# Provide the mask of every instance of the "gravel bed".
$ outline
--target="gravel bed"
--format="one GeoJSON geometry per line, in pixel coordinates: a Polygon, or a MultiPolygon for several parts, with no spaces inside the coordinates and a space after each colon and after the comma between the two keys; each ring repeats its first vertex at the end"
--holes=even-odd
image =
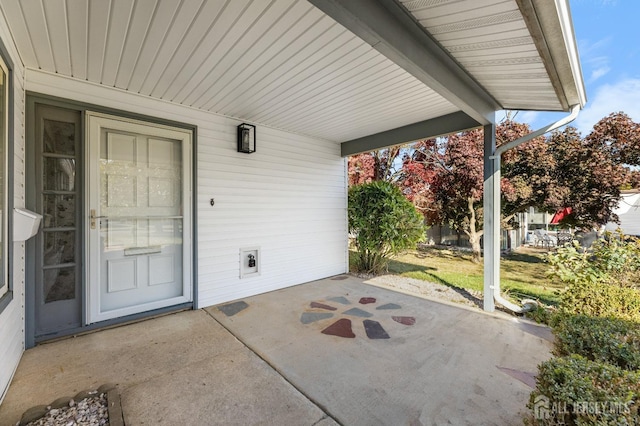
{"type": "Polygon", "coordinates": [[[462,289],[457,290],[441,284],[405,277],[394,275],[369,276],[360,274],[353,274],[361,278],[366,279],[366,282],[375,285],[405,292],[448,301],[477,308],[482,306],[482,293],[477,291],[462,289]]]}
{"type": "Polygon", "coordinates": [[[59,408],[51,408],[45,416],[35,421],[28,423],[28,426],[98,426],[109,425],[107,394],[102,392],[101,394],[85,398],[77,402],[72,399],[67,406],[59,408]]]}

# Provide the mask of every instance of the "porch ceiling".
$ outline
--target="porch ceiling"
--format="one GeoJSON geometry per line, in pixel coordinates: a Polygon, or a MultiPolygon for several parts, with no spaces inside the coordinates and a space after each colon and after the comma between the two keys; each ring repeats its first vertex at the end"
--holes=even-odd
{"type": "MultiPolygon", "coordinates": [[[[440,86],[427,83],[412,67],[390,55],[352,28],[347,28],[305,0],[152,0],[146,1],[124,0],[48,0],[32,1],[0,0],[0,7],[8,23],[25,67],[101,84],[248,121],[339,142],[348,141],[461,112],[478,119],[466,105],[440,86]]],[[[565,88],[582,84],[580,75],[570,69],[570,82],[558,77],[557,66],[548,52],[551,34],[561,45],[554,54],[567,57],[564,33],[550,33],[560,28],[559,23],[550,23],[550,29],[529,30],[524,18],[537,22],[538,11],[527,6],[536,0],[456,0],[380,0],[380,4],[389,3],[400,9],[422,33],[427,32],[446,49],[441,51],[477,87],[478,99],[489,99],[491,108],[566,110],[570,101],[565,88]]]]}
{"type": "Polygon", "coordinates": [[[580,67],[567,2],[552,0],[484,0],[468,1],[400,0],[403,6],[419,24],[453,56],[487,91],[491,93],[504,109],[544,110],[565,111],[572,105],[586,102],[580,67]]]}

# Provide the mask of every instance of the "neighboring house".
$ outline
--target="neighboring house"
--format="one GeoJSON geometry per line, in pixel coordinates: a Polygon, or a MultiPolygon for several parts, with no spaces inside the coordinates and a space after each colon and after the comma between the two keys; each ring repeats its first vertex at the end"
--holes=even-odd
{"type": "Polygon", "coordinates": [[[519,227],[520,235],[525,239],[521,242],[524,244],[537,245],[540,241],[540,237],[536,235],[536,231],[547,231],[555,214],[543,211],[535,207],[530,207],[527,211],[518,215],[519,221],[519,227]]]}
{"type": "MultiPolygon", "coordinates": [[[[441,2],[378,0],[174,1],[0,0],[0,136],[1,218],[0,242],[0,399],[4,396],[24,349],[45,340],[176,309],[199,308],[348,272],[346,155],[482,126],[487,136],[485,163],[495,149],[495,112],[504,109],[568,111],[584,105],[585,95],[567,0],[476,0],[441,2]],[[22,242],[12,210],[23,207],[45,217],[35,237],[22,242]],[[255,153],[252,145],[238,126],[244,122],[255,125],[255,153]]],[[[499,257],[490,249],[485,270],[499,277],[499,257]]],[[[488,177],[487,201],[500,185],[493,170],[488,177]]],[[[492,230],[491,214],[486,208],[487,229],[492,230]]]]}
{"type": "Polygon", "coordinates": [[[613,232],[619,229],[626,235],[635,236],[640,237],[640,192],[637,190],[631,190],[629,191],[622,191],[622,197],[617,208],[613,211],[618,217],[620,223],[609,222],[605,225],[604,230],[613,232]]]}

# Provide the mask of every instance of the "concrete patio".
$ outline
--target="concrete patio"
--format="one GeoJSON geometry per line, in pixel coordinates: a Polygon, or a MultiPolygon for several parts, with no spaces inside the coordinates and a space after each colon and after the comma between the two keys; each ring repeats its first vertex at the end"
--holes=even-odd
{"type": "Polygon", "coordinates": [[[376,287],[350,276],[338,276],[202,310],[183,312],[38,346],[25,352],[8,393],[0,409],[0,425],[14,425],[26,409],[86,389],[94,389],[104,383],[117,383],[120,392],[126,425],[155,424],[207,424],[347,425],[520,424],[538,363],[550,357],[551,343],[544,338],[548,330],[511,318],[419,298],[376,287]]]}

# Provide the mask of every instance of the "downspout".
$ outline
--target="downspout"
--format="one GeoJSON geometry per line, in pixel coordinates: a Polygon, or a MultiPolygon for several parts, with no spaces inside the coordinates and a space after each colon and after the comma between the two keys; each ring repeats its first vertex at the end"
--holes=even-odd
{"type": "MultiPolygon", "coordinates": [[[[494,169],[497,175],[495,178],[500,181],[501,159],[501,155],[505,152],[518,146],[525,142],[549,132],[557,129],[575,120],[582,106],[578,104],[572,106],[570,114],[566,117],[515,140],[502,145],[495,150],[494,155],[488,158],[494,161],[494,169]]],[[[535,309],[538,304],[535,300],[527,299],[522,300],[523,306],[519,306],[507,300],[501,296],[500,283],[498,278],[491,287],[493,291],[493,295],[495,302],[515,313],[523,313],[535,309]]]]}
{"type": "Polygon", "coordinates": [[[500,158],[503,153],[520,145],[525,142],[561,127],[573,121],[577,117],[580,110],[580,104],[572,105],[570,114],[566,117],[515,140],[507,143],[498,147],[491,159],[500,161],[500,158]]]}

